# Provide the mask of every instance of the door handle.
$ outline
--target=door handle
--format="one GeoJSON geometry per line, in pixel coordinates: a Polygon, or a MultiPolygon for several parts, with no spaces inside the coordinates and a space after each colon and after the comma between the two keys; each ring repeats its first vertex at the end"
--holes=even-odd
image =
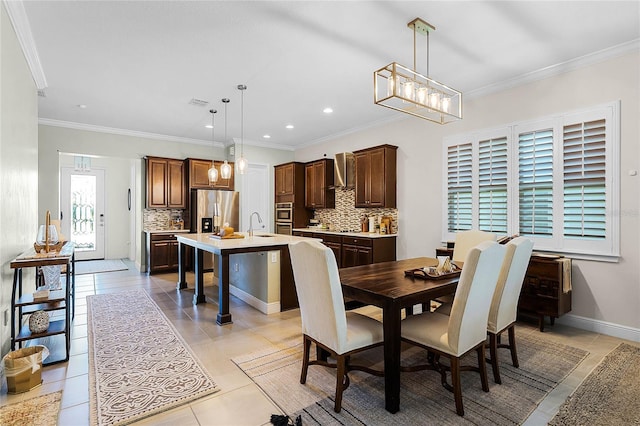
{"type": "Polygon", "coordinates": [[[63,220],[63,213],[64,212],[60,211],[60,220],[63,220]]]}
{"type": "Polygon", "coordinates": [[[128,192],[128,210],[131,211],[131,190],[129,187],[128,192]]]}

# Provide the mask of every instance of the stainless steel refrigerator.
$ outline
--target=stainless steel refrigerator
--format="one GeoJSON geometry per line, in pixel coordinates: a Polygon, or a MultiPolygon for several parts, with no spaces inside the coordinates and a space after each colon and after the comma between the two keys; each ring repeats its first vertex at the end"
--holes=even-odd
{"type": "MultiPolygon", "coordinates": [[[[195,189],[191,191],[191,232],[200,233],[208,233],[217,232],[221,226],[227,224],[235,230],[239,232],[239,193],[233,191],[217,190],[195,189]]],[[[209,253],[205,253],[204,264],[204,270],[211,270],[214,266],[213,259],[213,255],[209,253]]]]}

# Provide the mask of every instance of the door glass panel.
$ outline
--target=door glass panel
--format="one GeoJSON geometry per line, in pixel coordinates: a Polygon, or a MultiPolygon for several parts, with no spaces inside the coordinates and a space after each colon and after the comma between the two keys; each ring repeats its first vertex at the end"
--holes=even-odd
{"type": "Polygon", "coordinates": [[[96,250],[96,222],[95,218],[96,206],[96,176],[86,175],[71,175],[71,210],[72,214],[71,221],[71,239],[75,244],[76,250],[81,251],[96,250]]]}

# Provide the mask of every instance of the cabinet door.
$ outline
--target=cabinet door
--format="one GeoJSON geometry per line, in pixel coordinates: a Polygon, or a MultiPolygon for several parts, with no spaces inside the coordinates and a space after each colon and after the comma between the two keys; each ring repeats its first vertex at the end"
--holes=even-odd
{"type": "MultiPolygon", "coordinates": [[[[234,184],[235,180],[234,175],[234,163],[232,162],[227,163],[231,166],[231,176],[227,179],[222,179],[219,174],[219,178],[217,182],[210,187],[213,189],[234,190],[234,184]]],[[[220,174],[220,168],[224,161],[213,161],[214,165],[218,170],[220,174]]]]}
{"type": "Polygon", "coordinates": [[[305,166],[305,206],[308,208],[314,208],[316,202],[315,199],[315,179],[314,168],[313,164],[309,164],[305,166]]]}
{"type": "Polygon", "coordinates": [[[368,175],[369,179],[368,190],[368,207],[384,207],[385,205],[386,182],[385,159],[385,153],[384,149],[379,149],[369,152],[369,166],[368,175]]]}
{"type": "Polygon", "coordinates": [[[185,185],[184,162],[179,160],[167,160],[168,175],[167,192],[168,208],[186,208],[186,190],[185,185]]]}
{"type": "Polygon", "coordinates": [[[208,160],[189,159],[189,188],[193,189],[194,188],[210,189],[208,177],[208,171],[211,166],[212,162],[208,160]]]}
{"type": "Polygon", "coordinates": [[[287,164],[275,168],[275,188],[276,196],[281,195],[293,195],[294,191],[294,164],[287,164]]]}
{"type": "Polygon", "coordinates": [[[169,241],[163,241],[161,242],[152,242],[151,245],[150,267],[151,271],[166,269],[169,267],[169,257],[171,249],[171,245],[169,241]]]}
{"type": "Polygon", "coordinates": [[[147,158],[147,208],[167,208],[167,203],[166,188],[168,176],[167,163],[166,159],[152,158],[147,158]]]}
{"type": "Polygon", "coordinates": [[[325,245],[331,249],[334,253],[336,261],[338,268],[342,268],[341,263],[342,252],[341,254],[342,244],[340,243],[328,242],[324,242],[325,245]]]}
{"type": "Polygon", "coordinates": [[[362,153],[358,154],[355,154],[355,167],[356,171],[355,176],[355,207],[369,207],[370,188],[371,180],[370,176],[371,170],[371,161],[368,153],[362,153]]]}
{"type": "Polygon", "coordinates": [[[343,244],[342,246],[341,255],[342,259],[341,260],[341,267],[345,268],[348,267],[358,266],[358,247],[356,246],[343,244]]]}
{"type": "Polygon", "coordinates": [[[313,188],[314,194],[314,202],[316,207],[326,207],[325,198],[325,192],[326,190],[325,185],[326,177],[325,173],[326,171],[324,162],[319,162],[314,164],[313,168],[314,182],[313,188]]]}

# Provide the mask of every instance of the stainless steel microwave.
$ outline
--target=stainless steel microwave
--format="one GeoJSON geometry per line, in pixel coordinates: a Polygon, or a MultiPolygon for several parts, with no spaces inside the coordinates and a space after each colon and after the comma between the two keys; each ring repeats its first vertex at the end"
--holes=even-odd
{"type": "Polygon", "coordinates": [[[275,212],[275,222],[293,222],[293,203],[276,203],[275,212]]]}

